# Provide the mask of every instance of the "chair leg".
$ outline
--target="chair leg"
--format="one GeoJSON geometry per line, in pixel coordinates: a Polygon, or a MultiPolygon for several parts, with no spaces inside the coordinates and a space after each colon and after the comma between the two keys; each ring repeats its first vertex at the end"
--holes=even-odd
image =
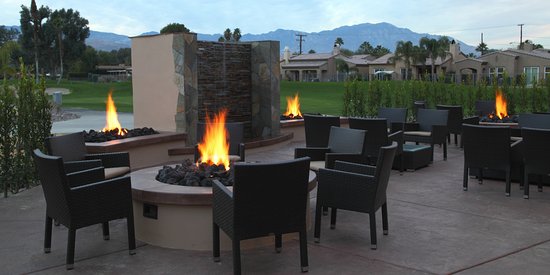
{"type": "Polygon", "coordinates": [[[129,254],[131,255],[135,255],[136,253],[136,243],[135,234],[134,219],[133,212],[131,209],[130,211],[127,218],[127,232],[128,236],[129,254]]]}
{"type": "Polygon", "coordinates": [[[328,214],[328,207],[324,207],[322,208],[323,212],[322,210],[323,216],[327,216],[328,214]]]}
{"type": "Polygon", "coordinates": [[[376,220],[375,213],[374,211],[369,213],[370,227],[371,248],[372,250],[376,250],[377,248],[377,243],[376,224],[376,220]]]}
{"type": "Polygon", "coordinates": [[[387,206],[387,202],[385,202],[382,206],[382,215],[383,231],[383,235],[388,235],[388,219],[387,206]]]}
{"type": "Polygon", "coordinates": [[[454,136],[454,140],[455,146],[458,146],[458,136],[455,132],[454,136]]]}
{"type": "Polygon", "coordinates": [[[467,191],[468,189],[468,182],[469,178],[468,173],[468,168],[465,162],[464,166],[463,177],[463,191],[467,191]]]}
{"type": "Polygon", "coordinates": [[[336,220],[337,214],[337,208],[333,207],[332,209],[331,207],[331,222],[330,227],[331,229],[335,229],[336,220]]]}
{"type": "Polygon", "coordinates": [[[483,168],[479,168],[479,173],[478,184],[481,184],[479,185],[483,184],[483,168]]]}
{"type": "Polygon", "coordinates": [[[108,222],[106,222],[102,223],[103,238],[104,240],[108,240],[110,239],[109,226],[108,222]]]}
{"type": "Polygon", "coordinates": [[[447,159],[447,143],[444,142],[443,144],[444,158],[445,162],[447,159]]]}
{"type": "Polygon", "coordinates": [[[319,243],[320,242],[320,238],[321,222],[322,208],[318,199],[317,202],[315,214],[314,236],[314,239],[315,243],[319,243]]]}
{"type": "Polygon", "coordinates": [[[307,232],[305,228],[299,232],[300,244],[300,251],[301,271],[304,272],[308,272],[309,265],[308,262],[308,258],[307,239],[307,232]]]}
{"type": "Polygon", "coordinates": [[[237,275],[241,274],[241,269],[240,244],[240,240],[234,239],[232,240],[233,258],[233,273],[237,275]]]}
{"type": "Polygon", "coordinates": [[[44,253],[50,253],[51,251],[51,247],[52,227],[52,218],[46,215],[45,226],[45,230],[44,249],[44,253]]]}
{"type": "Polygon", "coordinates": [[[542,175],[538,175],[537,179],[538,181],[537,188],[538,186],[538,192],[543,192],[542,177],[542,175]]]}
{"type": "Polygon", "coordinates": [[[282,234],[275,234],[275,247],[276,253],[280,253],[282,249],[282,234]]]}
{"type": "Polygon", "coordinates": [[[529,185],[528,174],[524,171],[523,175],[522,175],[524,178],[524,194],[523,198],[525,199],[529,199],[529,185]]]}
{"type": "MultiPolygon", "coordinates": [[[[431,146],[431,160],[430,158],[431,162],[433,162],[434,158],[433,154],[434,156],[434,145],[433,143],[429,146],[431,146]]],[[[417,144],[418,146],[418,143],[417,144]]]]}
{"type": "Polygon", "coordinates": [[[215,223],[212,224],[213,242],[213,258],[214,262],[219,262],[220,260],[220,233],[219,226],[215,223]]]}
{"type": "Polygon", "coordinates": [[[506,173],[506,189],[505,194],[508,198],[510,196],[511,188],[511,183],[510,168],[507,168],[506,173]]]}
{"type": "Polygon", "coordinates": [[[70,270],[74,268],[74,259],[75,245],[76,229],[72,228],[69,228],[68,233],[67,251],[66,260],[66,270],[70,270]]]}

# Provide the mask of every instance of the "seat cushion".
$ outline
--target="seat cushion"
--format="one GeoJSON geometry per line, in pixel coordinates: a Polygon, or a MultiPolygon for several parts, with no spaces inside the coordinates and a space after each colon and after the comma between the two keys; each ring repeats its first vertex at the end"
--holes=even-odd
{"type": "Polygon", "coordinates": [[[126,174],[130,172],[130,167],[124,166],[122,167],[117,167],[105,168],[104,171],[105,175],[105,179],[109,179],[121,176],[126,174]]]}
{"type": "Polygon", "coordinates": [[[325,168],[325,161],[310,161],[310,169],[314,171],[318,171],[321,168],[325,168]]]}
{"type": "Polygon", "coordinates": [[[405,130],[404,135],[419,136],[424,136],[428,137],[431,136],[431,132],[427,131],[406,131],[405,130]]]}

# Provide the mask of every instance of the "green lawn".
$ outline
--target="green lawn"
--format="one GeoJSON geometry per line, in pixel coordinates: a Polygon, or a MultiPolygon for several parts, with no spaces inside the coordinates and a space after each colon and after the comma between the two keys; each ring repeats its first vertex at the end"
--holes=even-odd
{"type": "MultiPolygon", "coordinates": [[[[118,111],[123,112],[132,112],[132,82],[97,83],[82,81],[68,81],[64,80],[59,85],[54,81],[46,81],[46,87],[53,87],[66,88],[70,90],[72,94],[63,95],[62,103],[64,108],[81,108],[93,110],[105,110],[105,103],[109,90],[113,90],[113,97],[118,111]]],[[[340,115],[342,110],[342,98],[344,90],[344,83],[322,82],[287,82],[281,82],[280,94],[281,98],[281,113],[286,112],[286,96],[294,96],[295,92],[299,94],[302,113],[319,113],[336,115],[340,115]]]]}

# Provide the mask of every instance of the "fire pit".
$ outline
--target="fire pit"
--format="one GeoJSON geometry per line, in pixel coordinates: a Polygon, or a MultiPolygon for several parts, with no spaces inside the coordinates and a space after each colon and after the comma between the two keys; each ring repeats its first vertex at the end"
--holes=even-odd
{"type": "Polygon", "coordinates": [[[299,97],[297,93],[293,98],[291,97],[286,97],[287,103],[287,109],[285,113],[281,115],[280,120],[286,120],[303,119],[300,109],[299,97]]]}
{"type": "Polygon", "coordinates": [[[500,125],[517,125],[518,121],[518,115],[508,115],[507,108],[507,103],[505,98],[501,91],[497,89],[495,97],[495,108],[494,112],[486,116],[482,116],[480,119],[480,124],[491,125],[491,124],[500,125]]]}
{"type": "Polygon", "coordinates": [[[170,166],[164,166],[159,171],[155,179],[160,182],[184,186],[198,186],[211,187],[214,179],[218,179],[223,184],[227,186],[233,186],[233,179],[231,176],[230,170],[225,170],[224,165],[211,165],[203,163],[197,165],[187,158],[183,163],[174,167],[170,166]]]}

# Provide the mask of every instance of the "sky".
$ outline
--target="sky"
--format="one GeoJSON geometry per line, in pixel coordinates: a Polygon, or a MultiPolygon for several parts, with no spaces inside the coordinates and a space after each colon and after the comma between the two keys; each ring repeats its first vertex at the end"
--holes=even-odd
{"type": "MultiPolygon", "coordinates": [[[[550,50],[550,0],[529,0],[523,1],[511,0],[408,0],[359,1],[355,0],[284,0],[270,1],[248,0],[219,1],[213,0],[165,0],[161,1],[141,0],[98,0],[88,1],[36,0],[38,6],[44,5],[52,9],[71,8],[80,12],[81,16],[89,20],[89,26],[91,30],[134,36],[151,31],[158,31],[169,23],[182,23],[193,32],[205,34],[221,34],[227,28],[240,28],[242,34],[260,34],[280,29],[294,30],[308,33],[334,29],[341,26],[365,23],[375,23],[386,22],[402,28],[407,28],[415,32],[450,36],[474,46],[479,45],[482,32],[484,41],[491,49],[504,49],[518,46],[520,39],[520,28],[517,24],[523,24],[522,31],[523,40],[528,39],[550,50]]],[[[0,0],[0,25],[19,25],[21,5],[30,6],[31,1],[0,0]]]]}

